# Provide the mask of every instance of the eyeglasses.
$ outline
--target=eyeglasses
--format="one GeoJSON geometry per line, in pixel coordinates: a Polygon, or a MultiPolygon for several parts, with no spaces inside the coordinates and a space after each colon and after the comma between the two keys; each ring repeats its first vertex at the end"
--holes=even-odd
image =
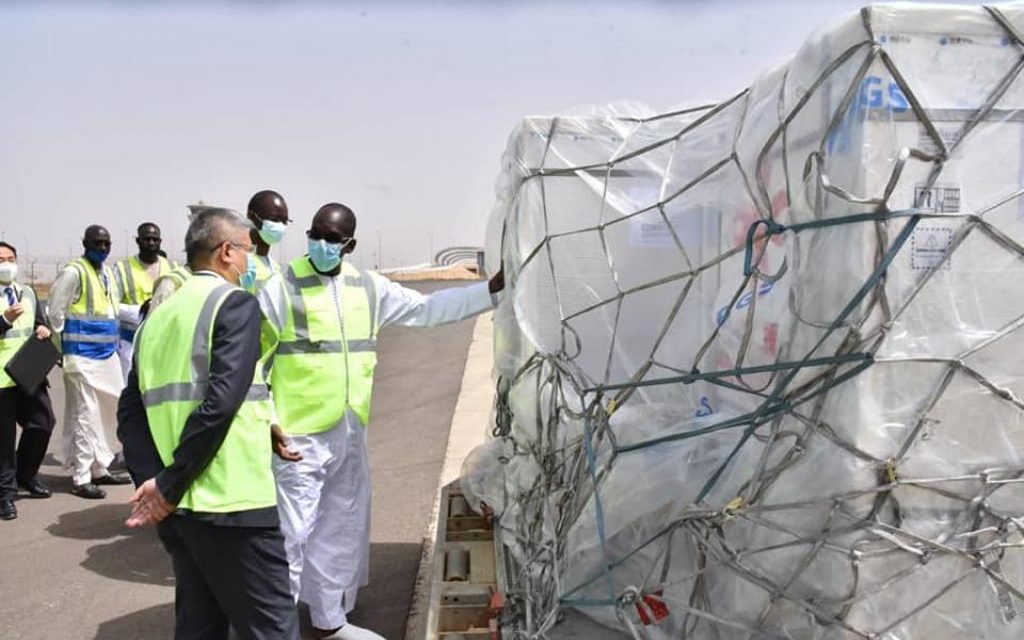
{"type": "Polygon", "coordinates": [[[240,244],[242,243],[228,242],[233,247],[239,249],[246,252],[250,254],[255,253],[256,249],[256,245],[252,244],[248,245],[240,244]]]}
{"type": "Polygon", "coordinates": [[[226,244],[250,254],[255,253],[257,247],[253,244],[247,245],[230,241],[224,241],[211,249],[211,253],[217,251],[222,245],[226,244]]]}

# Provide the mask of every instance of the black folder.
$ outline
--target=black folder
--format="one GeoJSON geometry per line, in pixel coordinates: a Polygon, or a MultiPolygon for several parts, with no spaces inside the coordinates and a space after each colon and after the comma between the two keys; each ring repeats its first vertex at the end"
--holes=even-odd
{"type": "Polygon", "coordinates": [[[42,383],[53,368],[61,360],[61,355],[51,340],[39,340],[33,334],[14,355],[5,366],[4,370],[21,389],[29,394],[33,394],[42,383]]]}

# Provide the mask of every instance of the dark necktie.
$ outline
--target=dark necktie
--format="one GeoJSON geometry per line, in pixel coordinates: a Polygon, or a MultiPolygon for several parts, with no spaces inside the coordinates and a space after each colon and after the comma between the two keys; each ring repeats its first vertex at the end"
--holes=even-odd
{"type": "Polygon", "coordinates": [[[7,301],[9,306],[13,306],[16,302],[15,295],[12,286],[8,286],[4,288],[5,295],[6,293],[7,301]]]}

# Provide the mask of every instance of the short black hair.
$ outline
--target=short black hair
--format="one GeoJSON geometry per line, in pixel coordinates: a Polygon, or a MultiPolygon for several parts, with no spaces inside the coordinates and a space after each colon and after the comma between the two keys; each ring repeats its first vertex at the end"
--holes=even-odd
{"type": "Polygon", "coordinates": [[[17,257],[17,249],[12,245],[4,241],[0,241],[0,247],[9,249],[13,254],[14,252],[15,257],[17,257]]]}
{"type": "Polygon", "coordinates": [[[137,235],[141,235],[144,229],[151,227],[156,229],[160,233],[160,228],[156,223],[150,222],[144,222],[137,227],[137,235]]]}
{"type": "Polygon", "coordinates": [[[283,197],[278,192],[271,190],[262,190],[253,195],[248,204],[248,212],[250,219],[255,218],[254,222],[268,219],[280,219],[285,223],[290,222],[288,215],[288,207],[283,197]]]}

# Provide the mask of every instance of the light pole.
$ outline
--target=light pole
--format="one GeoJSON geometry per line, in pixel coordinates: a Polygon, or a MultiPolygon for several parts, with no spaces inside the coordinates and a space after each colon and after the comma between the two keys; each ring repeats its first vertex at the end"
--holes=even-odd
{"type": "Polygon", "coordinates": [[[384,269],[384,257],[382,249],[382,241],[380,229],[376,229],[377,243],[377,253],[379,260],[378,269],[384,269]]]}

